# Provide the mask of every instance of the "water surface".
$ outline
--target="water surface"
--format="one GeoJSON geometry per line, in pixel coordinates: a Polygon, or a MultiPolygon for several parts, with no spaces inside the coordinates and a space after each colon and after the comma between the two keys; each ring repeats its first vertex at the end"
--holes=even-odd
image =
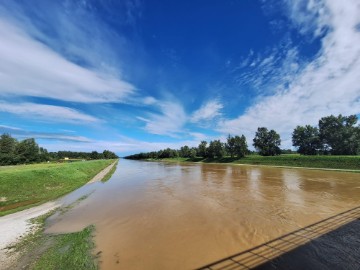
{"type": "Polygon", "coordinates": [[[96,225],[96,252],[101,252],[101,269],[193,269],[250,248],[336,214],[360,205],[360,187],[359,174],[316,170],[204,164],[185,164],[148,162],[121,160],[113,177],[107,183],[95,183],[85,187],[77,192],[92,191],[91,195],[70,211],[61,216],[50,219],[47,232],[54,233],[77,231],[91,224],[96,225]]]}

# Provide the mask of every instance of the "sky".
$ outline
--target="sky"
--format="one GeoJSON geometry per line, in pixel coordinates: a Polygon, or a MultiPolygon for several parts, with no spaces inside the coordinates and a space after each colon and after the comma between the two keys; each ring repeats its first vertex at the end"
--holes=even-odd
{"type": "Polygon", "coordinates": [[[323,116],[360,114],[360,2],[356,0],[198,0],[192,1],[170,0],[56,0],[14,0],[0,2],[0,133],[9,133],[17,139],[35,138],[40,145],[51,151],[65,150],[78,151],[101,151],[108,149],[121,155],[158,150],[169,147],[177,149],[184,145],[196,146],[203,140],[226,139],[227,135],[245,135],[250,147],[258,126],[273,129],[280,134],[283,148],[291,148],[291,133],[297,125],[316,125],[323,116]]]}

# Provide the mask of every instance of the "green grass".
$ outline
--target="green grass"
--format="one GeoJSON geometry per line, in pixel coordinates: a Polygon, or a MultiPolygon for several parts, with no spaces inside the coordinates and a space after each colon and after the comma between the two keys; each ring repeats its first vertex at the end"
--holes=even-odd
{"type": "Polygon", "coordinates": [[[114,172],[115,172],[119,161],[117,160],[115,164],[112,168],[104,177],[101,181],[103,182],[107,182],[112,176],[114,172]]]}
{"type": "MultiPolygon", "coordinates": [[[[64,234],[44,234],[45,220],[57,210],[53,210],[46,214],[31,220],[32,224],[36,227],[30,233],[13,246],[8,247],[9,250],[21,254],[19,258],[12,266],[17,269],[47,270],[61,269],[78,270],[93,270],[98,269],[97,261],[97,257],[91,254],[94,248],[93,236],[94,226],[90,226],[79,232],[64,234]]],[[[67,209],[60,209],[60,212],[69,210],[67,209]]]]}
{"type": "Polygon", "coordinates": [[[192,162],[215,163],[249,164],[254,165],[282,166],[291,167],[323,168],[324,169],[353,170],[360,170],[360,156],[305,156],[297,154],[285,154],[277,156],[271,156],[249,155],[245,157],[240,159],[228,157],[210,159],[196,158],[183,158],[161,159],[165,161],[184,162],[192,162]]]}
{"type": "Polygon", "coordinates": [[[10,166],[0,167],[0,216],[2,216],[55,199],[80,187],[93,178],[99,172],[111,164],[115,160],[98,160],[94,161],[78,162],[70,163],[48,164],[22,165],[18,166],[10,166]]]}
{"type": "Polygon", "coordinates": [[[93,226],[89,226],[82,231],[68,234],[54,235],[45,237],[51,238],[51,245],[40,257],[30,269],[39,270],[67,269],[70,270],[94,270],[98,268],[94,257],[91,253],[94,247],[94,244],[92,240],[92,235],[94,228],[93,226]]]}

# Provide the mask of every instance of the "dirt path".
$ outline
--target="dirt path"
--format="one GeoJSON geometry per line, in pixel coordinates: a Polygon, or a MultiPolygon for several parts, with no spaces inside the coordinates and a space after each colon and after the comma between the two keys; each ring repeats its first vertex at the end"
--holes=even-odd
{"type": "MultiPolygon", "coordinates": [[[[18,256],[15,254],[9,254],[6,248],[16,242],[22,237],[26,235],[31,229],[31,225],[30,219],[32,219],[42,215],[58,207],[62,206],[59,201],[52,201],[16,213],[10,214],[0,218],[0,269],[7,269],[18,256]]],[[[114,162],[103,170],[90,180],[87,184],[93,183],[102,180],[107,173],[112,169],[116,162],[114,162]]]]}
{"type": "Polygon", "coordinates": [[[17,256],[9,256],[6,248],[17,241],[21,237],[27,234],[31,229],[31,224],[29,220],[44,214],[62,205],[57,202],[47,202],[47,203],[9,215],[0,218],[0,230],[1,234],[0,241],[0,262],[1,268],[5,269],[15,260],[17,256]]]}
{"type": "Polygon", "coordinates": [[[116,163],[116,161],[110,165],[100,172],[87,183],[88,184],[93,183],[99,181],[101,181],[110,171],[115,165],[116,163]]]}

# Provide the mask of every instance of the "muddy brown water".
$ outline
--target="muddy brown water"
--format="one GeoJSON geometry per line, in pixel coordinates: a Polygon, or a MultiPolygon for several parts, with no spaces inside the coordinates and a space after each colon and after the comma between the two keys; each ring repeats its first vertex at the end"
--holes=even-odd
{"type": "Polygon", "coordinates": [[[77,231],[91,224],[96,226],[96,252],[101,252],[100,262],[101,269],[194,269],[255,246],[290,232],[360,205],[360,174],[328,171],[247,166],[215,165],[211,164],[185,164],[121,160],[112,178],[105,183],[96,183],[86,186],[70,196],[75,197],[80,192],[92,194],[65,214],[51,218],[48,222],[47,233],[60,233],[77,231]]]}

